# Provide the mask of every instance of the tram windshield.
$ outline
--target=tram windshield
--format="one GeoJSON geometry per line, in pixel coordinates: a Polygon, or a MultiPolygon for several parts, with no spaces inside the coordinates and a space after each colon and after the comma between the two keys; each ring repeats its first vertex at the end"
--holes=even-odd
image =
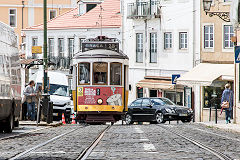
{"type": "Polygon", "coordinates": [[[80,63],[79,66],[79,84],[90,84],[90,63],[80,63]]]}
{"type": "Polygon", "coordinates": [[[122,65],[119,63],[111,63],[110,68],[110,85],[121,85],[121,75],[122,65]]]}
{"type": "Polygon", "coordinates": [[[98,85],[107,85],[107,76],[108,64],[103,62],[97,62],[93,63],[93,84],[98,85]]]}

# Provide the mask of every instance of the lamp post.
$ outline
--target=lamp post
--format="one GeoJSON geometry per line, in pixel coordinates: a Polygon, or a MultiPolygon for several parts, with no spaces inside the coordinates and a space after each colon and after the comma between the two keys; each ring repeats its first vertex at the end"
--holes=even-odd
{"type": "Polygon", "coordinates": [[[206,13],[207,16],[207,14],[211,17],[215,16],[215,15],[222,19],[222,20],[226,22],[230,22],[230,19],[229,12],[210,12],[210,10],[213,0],[203,0],[203,8],[206,13]]]}

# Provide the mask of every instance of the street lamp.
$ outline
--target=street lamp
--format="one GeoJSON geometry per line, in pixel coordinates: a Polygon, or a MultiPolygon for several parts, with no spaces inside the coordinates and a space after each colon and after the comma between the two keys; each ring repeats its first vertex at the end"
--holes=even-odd
{"type": "Polygon", "coordinates": [[[229,12],[209,12],[211,7],[211,5],[213,1],[214,0],[203,0],[203,8],[206,13],[206,16],[208,13],[210,17],[214,16],[215,15],[222,19],[222,20],[226,22],[230,22],[230,19],[229,12]]]}

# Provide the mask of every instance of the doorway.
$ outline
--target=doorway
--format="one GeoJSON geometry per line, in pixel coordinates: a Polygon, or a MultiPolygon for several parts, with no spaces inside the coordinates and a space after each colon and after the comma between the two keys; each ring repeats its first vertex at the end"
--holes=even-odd
{"type": "Polygon", "coordinates": [[[149,93],[150,97],[158,97],[157,92],[157,90],[150,90],[150,95],[149,93]]]}

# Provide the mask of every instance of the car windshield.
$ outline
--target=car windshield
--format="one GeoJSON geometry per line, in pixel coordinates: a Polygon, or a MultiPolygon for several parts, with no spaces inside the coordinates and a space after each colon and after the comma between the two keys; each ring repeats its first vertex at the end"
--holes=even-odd
{"type": "Polygon", "coordinates": [[[156,99],[152,99],[153,103],[156,105],[173,105],[175,104],[171,101],[167,99],[163,98],[154,98],[156,99]]]}
{"type": "MultiPolygon", "coordinates": [[[[68,86],[55,84],[50,84],[50,88],[48,93],[51,95],[65,96],[69,96],[68,86]]],[[[40,83],[37,84],[37,89],[39,85],[43,85],[40,83]]]]}

